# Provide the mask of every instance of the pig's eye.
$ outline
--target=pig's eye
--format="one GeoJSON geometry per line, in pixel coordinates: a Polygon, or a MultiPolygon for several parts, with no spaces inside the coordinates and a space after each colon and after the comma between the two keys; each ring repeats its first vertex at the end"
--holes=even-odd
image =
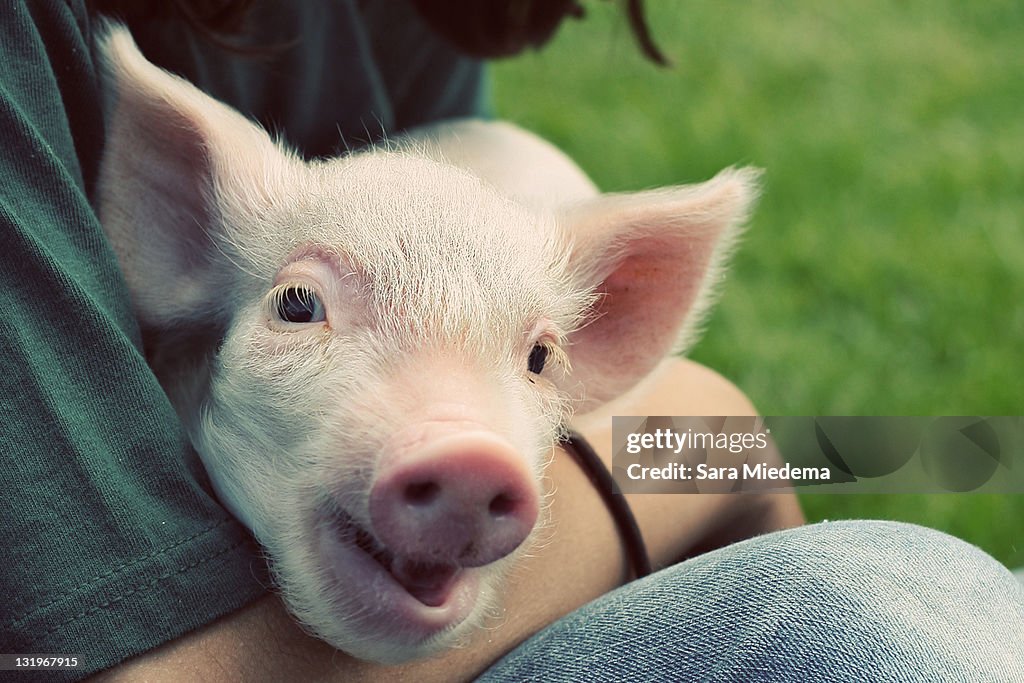
{"type": "Polygon", "coordinates": [[[528,368],[531,373],[540,374],[543,370],[549,354],[549,346],[537,342],[533,347],[530,353],[528,361],[528,368]]]}
{"type": "Polygon", "coordinates": [[[277,297],[276,311],[281,320],[293,323],[316,323],[325,321],[326,317],[323,304],[318,295],[311,288],[299,286],[288,286],[281,289],[277,297]]]}

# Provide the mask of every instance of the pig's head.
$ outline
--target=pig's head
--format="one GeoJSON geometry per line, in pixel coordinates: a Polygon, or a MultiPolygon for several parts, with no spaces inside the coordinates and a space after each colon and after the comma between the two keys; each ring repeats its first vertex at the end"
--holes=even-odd
{"type": "Polygon", "coordinates": [[[119,258],[158,373],[184,421],[223,502],[265,545],[284,598],[295,615],[320,638],[359,657],[392,663],[427,655],[453,643],[484,619],[507,570],[539,524],[543,467],[570,409],[599,405],[632,387],[689,336],[722,256],[750,201],[752,174],[731,170],[700,186],[594,198],[557,212],[537,212],[518,205],[467,172],[412,154],[379,149],[328,161],[302,162],[242,116],[143,60],[124,30],[112,30],[103,42],[109,100],[109,132],[99,192],[100,216],[119,258]]]}

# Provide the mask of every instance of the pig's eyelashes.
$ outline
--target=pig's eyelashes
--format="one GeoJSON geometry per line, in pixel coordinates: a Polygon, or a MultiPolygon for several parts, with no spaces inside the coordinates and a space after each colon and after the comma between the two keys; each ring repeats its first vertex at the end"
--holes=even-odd
{"type": "Polygon", "coordinates": [[[547,361],[550,350],[548,345],[540,343],[536,343],[531,350],[528,360],[528,368],[531,373],[540,374],[543,370],[547,361]]]}
{"type": "Polygon", "coordinates": [[[554,365],[564,374],[571,372],[569,358],[559,343],[554,339],[545,339],[535,342],[530,351],[527,362],[527,368],[530,373],[539,375],[554,365]]]}
{"type": "Polygon", "coordinates": [[[324,322],[326,318],[325,308],[319,296],[315,291],[308,287],[296,285],[286,285],[275,292],[275,311],[278,317],[284,322],[304,324],[324,322]]]}

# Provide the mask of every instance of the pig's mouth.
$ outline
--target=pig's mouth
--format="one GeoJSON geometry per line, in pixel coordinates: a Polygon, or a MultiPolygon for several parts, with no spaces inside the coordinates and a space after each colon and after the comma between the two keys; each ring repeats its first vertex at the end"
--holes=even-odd
{"type": "Polygon", "coordinates": [[[339,544],[357,549],[371,559],[411,596],[427,607],[442,607],[449,603],[460,579],[467,570],[456,564],[423,561],[399,556],[383,545],[367,530],[361,526],[345,511],[336,505],[331,505],[328,514],[331,521],[331,533],[339,544]]]}

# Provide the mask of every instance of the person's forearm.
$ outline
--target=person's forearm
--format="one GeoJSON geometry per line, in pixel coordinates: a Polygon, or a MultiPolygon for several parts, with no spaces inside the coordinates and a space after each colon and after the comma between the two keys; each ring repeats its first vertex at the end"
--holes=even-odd
{"type": "MultiPolygon", "coordinates": [[[[659,494],[627,494],[627,499],[641,528],[653,565],[663,567],[716,548],[757,535],[804,524],[804,517],[794,493],[748,494],[659,494]]],[[[612,437],[611,418],[615,415],[674,415],[752,416],[758,413],[749,399],[733,384],[712,370],[686,359],[667,359],[658,370],[639,387],[597,412],[579,417],[575,424],[610,468],[612,457],[612,437]]]]}

